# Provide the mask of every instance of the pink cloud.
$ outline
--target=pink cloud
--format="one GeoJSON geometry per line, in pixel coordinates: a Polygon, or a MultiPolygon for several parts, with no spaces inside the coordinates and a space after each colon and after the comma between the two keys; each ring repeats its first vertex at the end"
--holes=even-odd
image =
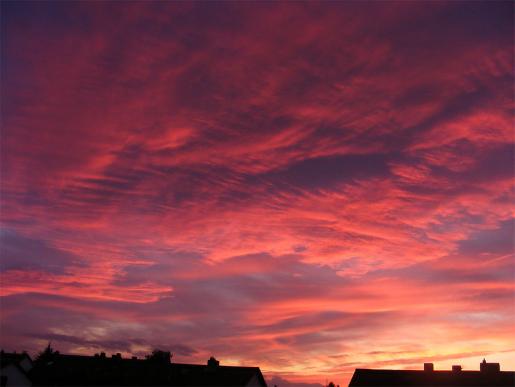
{"type": "Polygon", "coordinates": [[[511,21],[508,3],[492,5],[390,3],[363,8],[357,4],[132,3],[123,8],[107,4],[19,4],[3,4],[3,55],[2,180],[2,256],[1,277],[3,346],[18,344],[34,352],[51,336],[63,350],[87,353],[103,349],[140,355],[162,342],[177,350],[182,361],[201,361],[213,354],[230,364],[258,364],[271,378],[282,376],[296,383],[322,383],[327,377],[344,386],[356,366],[416,367],[423,360],[471,362],[481,353],[502,357],[513,369],[513,311],[505,306],[513,297],[513,279],[505,274],[513,261],[509,229],[513,216],[513,134],[511,128],[512,88],[511,21]]]}

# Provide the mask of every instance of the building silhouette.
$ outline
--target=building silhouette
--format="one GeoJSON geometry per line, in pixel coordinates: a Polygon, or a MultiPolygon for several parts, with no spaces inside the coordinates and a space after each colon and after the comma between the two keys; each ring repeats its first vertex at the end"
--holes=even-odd
{"type": "Polygon", "coordinates": [[[387,370],[365,369],[356,369],[348,387],[401,387],[405,386],[430,387],[459,387],[463,386],[472,387],[515,387],[515,372],[511,371],[501,371],[499,363],[488,363],[484,359],[478,371],[463,371],[461,366],[457,365],[453,366],[451,370],[434,370],[433,363],[424,363],[424,370],[387,370]]]}
{"type": "Polygon", "coordinates": [[[7,353],[2,350],[0,353],[0,387],[13,386],[30,386],[31,384],[29,373],[33,367],[33,363],[30,357],[27,353],[7,353]]]}
{"type": "Polygon", "coordinates": [[[12,354],[4,354],[2,358],[2,387],[15,386],[148,386],[165,386],[178,387],[182,386],[251,387],[267,387],[264,377],[258,367],[222,366],[214,357],[210,358],[205,365],[172,363],[170,352],[155,351],[144,359],[134,357],[130,358],[123,358],[119,353],[111,356],[101,353],[90,356],[61,354],[47,349],[35,360],[33,365],[30,369],[22,371],[15,365],[12,372],[4,374],[4,363],[7,364],[7,359],[13,358],[12,354]]]}
{"type": "MultiPolygon", "coordinates": [[[[108,356],[103,352],[90,356],[61,354],[48,346],[34,361],[25,353],[8,353],[0,351],[0,367],[1,387],[20,386],[119,386],[220,387],[267,387],[266,383],[259,367],[222,366],[213,356],[204,365],[175,363],[171,361],[171,352],[155,350],[144,359],[135,357],[125,358],[119,353],[108,356]]],[[[488,363],[484,359],[478,371],[464,371],[460,365],[452,366],[452,370],[435,370],[432,363],[424,363],[424,370],[396,370],[356,369],[348,387],[401,387],[406,386],[429,387],[515,387],[515,371],[501,371],[499,363],[488,363]]]]}

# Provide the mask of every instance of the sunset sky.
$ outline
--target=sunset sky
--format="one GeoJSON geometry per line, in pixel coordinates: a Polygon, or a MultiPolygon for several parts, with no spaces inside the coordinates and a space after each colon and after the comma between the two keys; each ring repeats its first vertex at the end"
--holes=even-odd
{"type": "Polygon", "coordinates": [[[60,352],[92,354],[101,351],[143,356],[155,347],[172,351],[176,362],[204,362],[213,354],[224,365],[258,365],[273,384],[323,383],[328,379],[345,386],[355,368],[421,368],[423,362],[434,361],[436,369],[449,369],[453,363],[477,370],[481,359],[501,362],[501,369],[515,369],[515,263],[513,251],[514,132],[513,127],[513,2],[97,2],[1,2],[1,263],[0,344],[3,349],[37,352],[50,341],[60,352]]]}

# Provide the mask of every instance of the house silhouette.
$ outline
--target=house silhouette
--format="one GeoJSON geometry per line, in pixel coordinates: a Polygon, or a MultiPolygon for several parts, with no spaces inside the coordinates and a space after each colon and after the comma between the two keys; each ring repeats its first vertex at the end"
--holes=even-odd
{"type": "MultiPolygon", "coordinates": [[[[215,358],[211,357],[205,365],[172,363],[170,352],[156,351],[145,359],[137,358],[123,358],[119,353],[111,356],[101,353],[90,356],[61,354],[57,351],[45,354],[45,356],[41,356],[34,362],[34,366],[26,374],[30,383],[24,383],[25,386],[160,386],[186,387],[199,386],[205,387],[212,386],[220,387],[224,386],[233,387],[267,387],[264,377],[258,367],[221,366],[215,358]]],[[[6,377],[1,387],[15,385],[6,377]]]]}
{"type": "Polygon", "coordinates": [[[368,369],[356,369],[348,387],[401,387],[405,386],[430,387],[459,387],[463,386],[472,387],[515,387],[515,372],[511,371],[501,371],[499,363],[488,363],[484,359],[480,366],[480,371],[463,371],[461,365],[453,366],[451,370],[440,371],[440,370],[435,371],[432,363],[424,363],[424,370],[390,370],[368,369]]]}
{"type": "Polygon", "coordinates": [[[28,374],[33,367],[33,363],[30,357],[27,353],[7,353],[2,350],[0,353],[0,387],[4,387],[13,385],[22,386],[30,386],[31,384],[30,379],[28,374]]]}

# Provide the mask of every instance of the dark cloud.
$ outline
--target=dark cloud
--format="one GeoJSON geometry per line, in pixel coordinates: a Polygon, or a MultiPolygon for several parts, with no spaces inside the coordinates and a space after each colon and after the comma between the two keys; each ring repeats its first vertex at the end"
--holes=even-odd
{"type": "Polygon", "coordinates": [[[514,220],[512,219],[501,222],[498,228],[478,231],[469,236],[467,240],[460,241],[458,249],[459,253],[471,256],[480,256],[485,253],[491,255],[506,255],[514,253],[514,237],[515,235],[514,220]]]}
{"type": "Polygon", "coordinates": [[[274,375],[275,376],[266,377],[267,383],[268,385],[273,386],[282,387],[280,386],[289,387],[320,387],[324,386],[320,383],[309,383],[295,382],[289,381],[286,379],[280,376],[274,375]]]}
{"type": "Polygon", "coordinates": [[[373,154],[371,155],[345,155],[321,157],[312,159],[306,159],[288,166],[283,169],[271,172],[263,176],[265,181],[270,180],[275,185],[288,184],[305,188],[314,189],[329,189],[339,184],[350,183],[356,180],[373,178],[374,177],[383,177],[389,174],[387,162],[391,159],[391,156],[380,154],[373,154]]]}
{"type": "Polygon", "coordinates": [[[56,274],[63,274],[69,267],[86,264],[85,262],[75,255],[71,253],[57,248],[47,241],[28,237],[20,234],[15,231],[3,228],[0,232],[0,250],[1,260],[0,267],[2,271],[11,270],[36,270],[56,274]]]}
{"type": "Polygon", "coordinates": [[[142,339],[132,338],[122,338],[118,340],[111,340],[103,338],[96,340],[87,340],[80,336],[76,336],[52,333],[45,333],[37,332],[35,333],[27,333],[27,336],[43,341],[52,342],[54,348],[59,348],[63,345],[71,344],[71,345],[79,347],[85,347],[93,349],[103,349],[108,348],[114,352],[118,351],[133,352],[133,346],[144,347],[169,351],[180,356],[193,356],[197,351],[187,345],[179,344],[167,344],[158,341],[153,342],[142,339]]]}

